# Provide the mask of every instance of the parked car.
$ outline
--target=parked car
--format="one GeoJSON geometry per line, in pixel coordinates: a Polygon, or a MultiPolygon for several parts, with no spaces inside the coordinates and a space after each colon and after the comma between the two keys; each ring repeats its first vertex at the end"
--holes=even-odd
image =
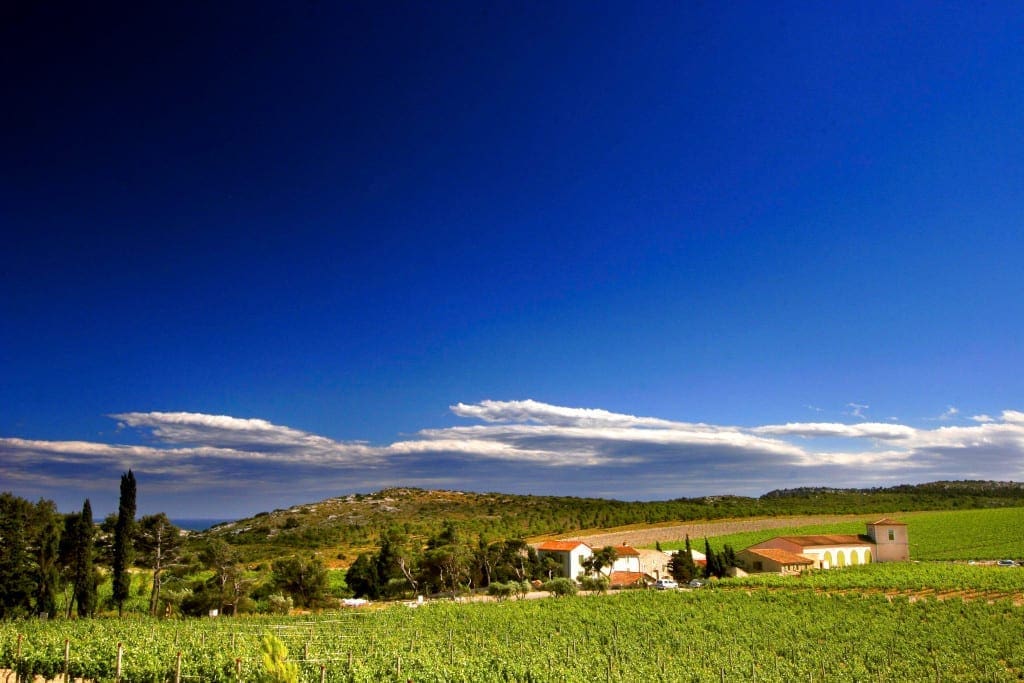
{"type": "Polygon", "coordinates": [[[1016,561],[1009,559],[1002,559],[996,562],[997,566],[1010,567],[1016,566],[1016,561]]]}
{"type": "Polygon", "coordinates": [[[678,588],[678,583],[672,579],[666,578],[660,578],[655,582],[654,587],[659,590],[663,590],[674,589],[678,588]]]}
{"type": "Polygon", "coordinates": [[[705,585],[705,582],[698,579],[692,579],[688,584],[689,588],[695,589],[700,588],[705,585]]]}

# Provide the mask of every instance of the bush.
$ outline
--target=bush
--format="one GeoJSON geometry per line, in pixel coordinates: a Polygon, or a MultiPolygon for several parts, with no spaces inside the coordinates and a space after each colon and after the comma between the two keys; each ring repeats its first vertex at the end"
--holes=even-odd
{"type": "Polygon", "coordinates": [[[504,600],[509,598],[513,593],[513,585],[499,582],[492,582],[488,587],[488,595],[495,597],[499,600],[504,600]]]}
{"type": "Polygon", "coordinates": [[[542,589],[550,593],[555,596],[568,596],[577,594],[577,587],[575,583],[569,579],[565,578],[556,578],[544,583],[542,589]]]}
{"type": "Polygon", "coordinates": [[[267,602],[270,612],[274,614],[278,614],[287,615],[290,611],[293,605],[292,598],[279,594],[268,595],[267,602]]]}
{"type": "Polygon", "coordinates": [[[579,581],[581,590],[603,593],[607,591],[610,583],[608,578],[603,575],[595,577],[589,576],[581,577],[580,582],[579,581]]]}

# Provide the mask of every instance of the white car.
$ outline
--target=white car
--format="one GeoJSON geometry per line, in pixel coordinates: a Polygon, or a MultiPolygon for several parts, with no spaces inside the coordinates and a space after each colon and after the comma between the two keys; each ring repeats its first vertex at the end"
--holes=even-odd
{"type": "Polygon", "coordinates": [[[662,578],[655,581],[654,587],[659,590],[663,590],[674,589],[678,588],[678,583],[670,578],[662,578]]]}

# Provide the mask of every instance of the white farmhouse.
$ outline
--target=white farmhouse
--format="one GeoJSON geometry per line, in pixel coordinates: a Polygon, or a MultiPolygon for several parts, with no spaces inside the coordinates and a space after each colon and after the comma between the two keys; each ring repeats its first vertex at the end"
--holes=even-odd
{"type": "Polygon", "coordinates": [[[550,557],[559,562],[562,576],[575,580],[578,576],[584,572],[583,562],[593,554],[591,547],[581,541],[553,541],[543,541],[535,546],[538,556],[542,560],[546,557],[550,557]]]}

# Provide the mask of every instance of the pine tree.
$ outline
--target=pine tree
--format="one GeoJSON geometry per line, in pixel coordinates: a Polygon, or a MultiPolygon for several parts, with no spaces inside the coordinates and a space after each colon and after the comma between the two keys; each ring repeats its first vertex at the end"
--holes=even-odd
{"type": "Polygon", "coordinates": [[[74,597],[77,602],[77,612],[80,617],[89,617],[95,612],[96,604],[96,583],[93,569],[94,529],[90,500],[86,499],[77,524],[74,563],[74,597]]]}
{"type": "Polygon", "coordinates": [[[120,485],[120,493],[117,520],[114,532],[112,572],[113,588],[113,599],[118,609],[118,616],[122,615],[124,601],[129,597],[131,579],[128,569],[132,564],[134,553],[133,542],[136,506],[136,483],[133,472],[130,468],[127,473],[122,475],[120,485]]]}
{"type": "Polygon", "coordinates": [[[30,506],[29,502],[4,492],[0,497],[0,618],[5,618],[29,615],[31,608],[31,597],[35,587],[33,576],[32,558],[29,549],[28,529],[30,506]]]}

